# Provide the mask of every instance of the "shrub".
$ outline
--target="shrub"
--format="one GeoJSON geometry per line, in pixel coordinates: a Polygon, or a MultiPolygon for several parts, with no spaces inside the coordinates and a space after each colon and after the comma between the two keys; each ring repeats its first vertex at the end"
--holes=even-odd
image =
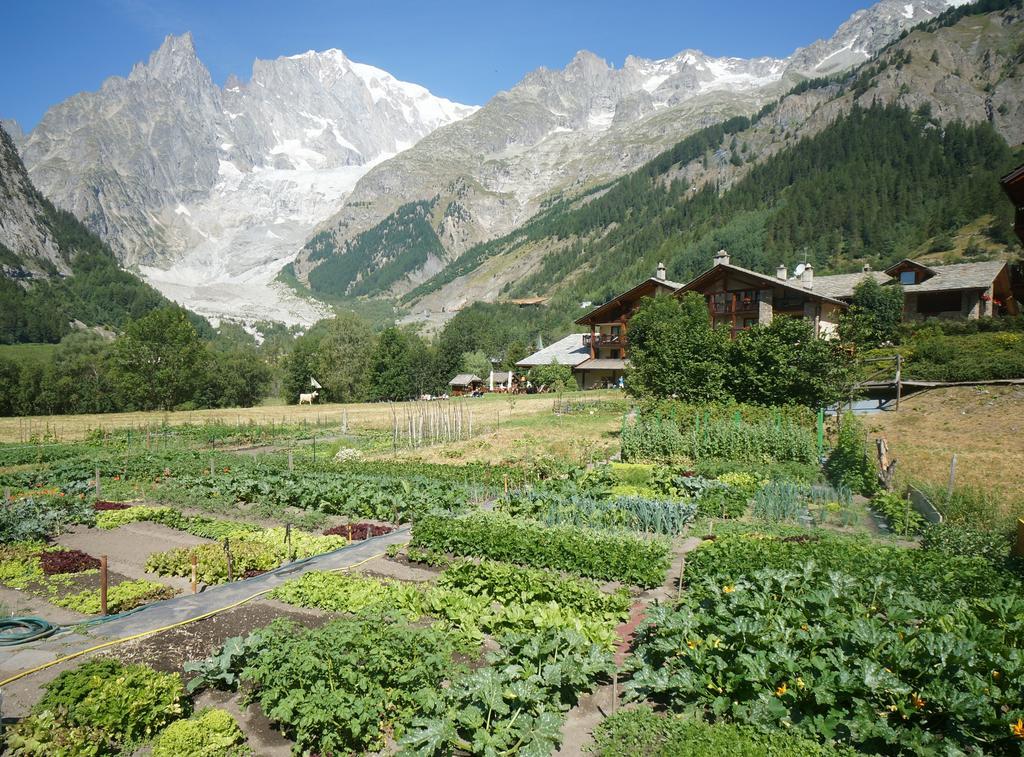
{"type": "Polygon", "coordinates": [[[847,412],[842,416],[835,448],[831,451],[825,466],[826,477],[835,488],[843,487],[868,497],[877,489],[877,477],[870,458],[862,424],[852,413],[847,412]]]}
{"type": "Polygon", "coordinates": [[[1017,331],[988,332],[953,336],[932,328],[923,328],[916,333],[911,342],[911,352],[905,372],[907,378],[940,381],[983,381],[1024,377],[1024,334],[1017,331]]]}
{"type": "MultiPolygon", "coordinates": [[[[79,750],[87,743],[95,748],[95,754],[116,754],[123,748],[144,741],[182,715],[185,702],[181,681],[176,674],[160,673],[143,664],[125,665],[113,659],[93,659],[73,670],[62,673],[46,687],[46,693],[33,709],[32,715],[15,728],[9,741],[16,754],[20,750],[28,754],[53,754],[58,743],[66,738],[67,729],[80,729],[99,741],[79,743],[79,750]]],[[[67,755],[83,753],[68,750],[67,755]]]]}
{"type": "Polygon", "coordinates": [[[433,515],[424,517],[414,524],[411,546],[460,555],[482,557],[532,566],[558,569],[584,576],[649,587],[658,586],[663,582],[670,561],[668,543],[661,539],[645,539],[627,534],[567,526],[546,527],[532,521],[514,518],[498,513],[480,512],[456,518],[433,515]]]}
{"type": "Polygon", "coordinates": [[[152,757],[240,757],[251,754],[244,735],[235,720],[228,712],[218,709],[207,709],[186,720],[180,720],[171,724],[158,735],[153,744],[152,757]]]}

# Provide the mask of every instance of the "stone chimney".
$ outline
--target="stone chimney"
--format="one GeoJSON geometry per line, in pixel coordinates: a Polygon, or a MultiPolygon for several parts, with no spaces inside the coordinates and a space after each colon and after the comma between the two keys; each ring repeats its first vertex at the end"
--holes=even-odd
{"type": "Polygon", "coordinates": [[[808,290],[813,289],[813,267],[810,263],[806,263],[804,269],[802,279],[803,287],[808,290]]]}
{"type": "Polygon", "coordinates": [[[862,272],[865,273],[870,273],[872,269],[870,263],[865,263],[862,267],[862,272]]]}
{"type": "Polygon", "coordinates": [[[664,263],[660,262],[657,267],[656,278],[661,281],[666,281],[666,267],[664,263]]]}
{"type": "Polygon", "coordinates": [[[782,281],[786,281],[788,277],[787,267],[783,264],[780,264],[777,269],[776,275],[778,279],[782,281]]]}
{"type": "Polygon", "coordinates": [[[722,249],[715,254],[714,259],[714,265],[728,265],[730,261],[729,253],[726,250],[722,249]]]}

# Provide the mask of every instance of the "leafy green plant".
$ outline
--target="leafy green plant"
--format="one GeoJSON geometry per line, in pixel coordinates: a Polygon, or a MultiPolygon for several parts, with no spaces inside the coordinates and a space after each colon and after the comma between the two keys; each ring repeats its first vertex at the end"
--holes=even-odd
{"type": "Polygon", "coordinates": [[[1016,594],[962,600],[899,588],[888,570],[868,578],[841,572],[841,566],[805,562],[778,569],[757,570],[752,564],[724,581],[720,573],[702,578],[691,577],[686,594],[675,608],[655,607],[638,633],[629,696],[650,699],[678,711],[697,709],[710,717],[753,725],[764,730],[779,728],[808,738],[840,742],[870,753],[927,753],[941,743],[967,752],[978,748],[989,754],[1013,754],[1020,746],[1010,727],[1024,714],[1024,662],[1018,652],[1024,640],[1024,601],[1016,594]]]}
{"type": "Polygon", "coordinates": [[[445,755],[455,753],[502,755],[531,754],[549,754],[559,745],[564,714],[577,700],[580,694],[591,690],[597,682],[609,676],[613,667],[610,653],[601,650],[575,632],[558,629],[540,629],[532,633],[506,635],[498,639],[499,651],[488,654],[488,666],[453,678],[451,684],[431,700],[401,743],[405,754],[445,755]]]}
{"type": "Polygon", "coordinates": [[[39,540],[56,536],[74,524],[92,524],[94,517],[91,505],[75,497],[34,495],[18,498],[0,508],[0,543],[7,543],[39,540]]]}
{"type": "MultiPolygon", "coordinates": [[[[109,613],[120,613],[146,603],[170,598],[176,594],[175,590],[167,586],[145,579],[135,579],[121,582],[108,587],[107,598],[107,607],[109,613]]],[[[100,614],[101,608],[100,589],[88,589],[81,592],[64,596],[51,596],[51,601],[63,607],[85,614],[100,614]]]]}
{"type": "Polygon", "coordinates": [[[280,726],[284,735],[294,741],[297,750],[324,754],[375,751],[384,748],[386,734],[393,731],[400,738],[414,714],[429,707],[444,680],[458,671],[452,659],[457,647],[446,633],[434,629],[411,627],[391,618],[391,622],[347,620],[332,621],[317,629],[307,629],[282,619],[260,631],[263,647],[241,672],[241,679],[249,688],[248,698],[257,701],[265,715],[280,726]]]}
{"type": "Polygon", "coordinates": [[[410,621],[416,621],[425,616],[435,618],[469,638],[480,640],[483,635],[548,627],[568,628],[577,631],[591,641],[611,650],[615,643],[615,627],[625,619],[631,602],[627,591],[606,594],[591,582],[560,577],[548,571],[529,569],[501,563],[458,561],[448,567],[434,586],[336,573],[311,572],[276,589],[271,597],[290,604],[346,613],[395,613],[410,621]]]}
{"type": "Polygon", "coordinates": [[[527,517],[549,525],[568,524],[598,528],[622,528],[637,532],[676,535],[693,521],[697,508],[692,503],[635,496],[618,496],[608,499],[599,499],[588,496],[563,492],[551,486],[539,489],[529,489],[511,493],[497,503],[497,509],[509,515],[527,517]]]}
{"type": "Polygon", "coordinates": [[[904,535],[919,534],[924,528],[926,523],[924,519],[910,503],[906,497],[893,492],[882,492],[874,496],[870,502],[871,508],[885,517],[894,533],[904,535]]]}
{"type": "Polygon", "coordinates": [[[929,525],[923,531],[921,548],[954,557],[980,557],[995,567],[1016,572],[1024,577],[1024,560],[1012,557],[1011,550],[1014,540],[1013,532],[1006,530],[983,530],[963,524],[944,522],[940,524],[929,525]]]}
{"type": "Polygon", "coordinates": [[[837,488],[843,487],[866,496],[872,495],[877,488],[877,477],[869,454],[862,423],[851,413],[847,412],[842,417],[835,447],[830,454],[825,465],[825,473],[830,483],[837,488]]]}
{"type": "Polygon", "coordinates": [[[242,522],[218,520],[202,516],[189,516],[169,507],[147,506],[136,506],[125,509],[101,511],[96,517],[97,528],[112,529],[134,522],[154,522],[187,532],[203,538],[218,539],[244,532],[256,532],[261,530],[259,526],[242,522]]]}
{"type": "Polygon", "coordinates": [[[228,712],[218,709],[206,709],[188,719],[176,721],[160,732],[153,744],[152,757],[244,757],[251,754],[244,735],[235,720],[228,712]]]}
{"type": "Polygon", "coordinates": [[[455,518],[429,515],[416,522],[413,527],[411,546],[459,555],[484,557],[536,567],[554,568],[585,576],[644,586],[657,586],[663,582],[669,563],[668,542],[658,538],[643,539],[626,533],[611,532],[561,525],[548,527],[532,521],[513,518],[500,513],[481,512],[455,518]]]}
{"type": "Polygon", "coordinates": [[[77,745],[87,754],[116,754],[124,747],[137,744],[151,737],[168,724],[182,716],[186,702],[180,679],[176,674],[159,673],[144,665],[125,665],[115,660],[102,658],[88,661],[76,669],[62,673],[46,687],[46,693],[33,709],[32,714],[13,729],[9,742],[14,754],[53,754],[59,749],[69,749],[66,754],[81,754],[68,741],[68,729],[79,729],[78,734],[97,740],[77,745]]]}

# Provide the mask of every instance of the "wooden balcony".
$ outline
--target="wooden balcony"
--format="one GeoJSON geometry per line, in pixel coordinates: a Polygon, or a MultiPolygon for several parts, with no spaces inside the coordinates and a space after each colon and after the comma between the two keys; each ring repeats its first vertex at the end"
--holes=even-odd
{"type": "Polygon", "coordinates": [[[584,346],[598,348],[604,347],[613,348],[625,348],[628,343],[625,334],[606,334],[596,333],[594,334],[584,334],[583,339],[584,346]]]}
{"type": "Polygon", "coordinates": [[[710,294],[706,297],[711,314],[715,316],[730,315],[746,315],[759,312],[760,292],[756,290],[741,290],[735,291],[721,292],[710,294]]]}

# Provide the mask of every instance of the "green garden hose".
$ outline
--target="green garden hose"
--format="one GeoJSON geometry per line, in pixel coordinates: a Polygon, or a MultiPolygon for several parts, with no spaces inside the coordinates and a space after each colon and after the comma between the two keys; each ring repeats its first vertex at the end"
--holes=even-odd
{"type": "Polygon", "coordinates": [[[39,617],[23,616],[0,619],[0,647],[13,646],[27,643],[48,637],[58,630],[58,627],[39,617]]]}

